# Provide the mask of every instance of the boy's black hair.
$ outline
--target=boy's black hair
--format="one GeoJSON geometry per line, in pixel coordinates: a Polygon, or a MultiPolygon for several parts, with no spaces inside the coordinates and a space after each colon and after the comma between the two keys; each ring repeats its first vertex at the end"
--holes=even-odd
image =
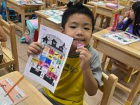
{"type": "MultiPolygon", "coordinates": [[[[134,11],[135,16],[133,30],[133,34],[137,36],[140,36],[139,29],[140,31],[140,25],[139,27],[140,21],[140,1],[135,2],[132,6],[132,10],[134,11]]],[[[130,24],[132,23],[132,20],[129,18],[123,30],[127,30],[126,29],[129,25],[130,24]]]]}
{"type": "Polygon", "coordinates": [[[62,17],[62,28],[65,29],[65,26],[70,16],[74,15],[75,14],[82,14],[89,17],[91,19],[92,25],[92,33],[94,29],[94,17],[92,11],[88,8],[81,4],[82,5],[76,5],[72,6],[65,11],[62,17]]]}

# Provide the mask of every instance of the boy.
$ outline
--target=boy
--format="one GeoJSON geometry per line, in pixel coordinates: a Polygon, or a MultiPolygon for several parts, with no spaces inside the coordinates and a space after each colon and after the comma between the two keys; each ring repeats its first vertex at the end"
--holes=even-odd
{"type": "MultiPolygon", "coordinates": [[[[82,5],[78,5],[68,8],[64,13],[62,19],[62,28],[63,28],[62,32],[67,35],[74,38],[69,54],[69,55],[65,64],[61,77],[54,94],[44,87],[42,91],[45,96],[55,105],[82,105],[83,103],[83,97],[86,89],[87,92],[90,96],[95,95],[101,83],[101,77],[102,75],[100,65],[100,61],[99,56],[96,50],[92,48],[89,44],[92,34],[94,27],[94,18],[92,12],[86,7],[82,5]],[[79,43],[81,44],[85,44],[85,47],[80,47],[76,48],[79,43]]],[[[27,55],[33,54],[37,54],[41,52],[41,51],[40,47],[43,45],[39,44],[41,43],[35,42],[30,45],[30,46],[27,52],[29,54],[27,55]]]]}

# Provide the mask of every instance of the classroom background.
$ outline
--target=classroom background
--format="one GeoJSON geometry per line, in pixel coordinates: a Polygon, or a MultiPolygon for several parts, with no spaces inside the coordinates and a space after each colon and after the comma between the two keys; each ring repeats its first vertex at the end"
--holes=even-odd
{"type": "MultiPolygon", "coordinates": [[[[12,70],[11,71],[10,66],[5,67],[4,65],[0,67],[1,67],[0,72],[0,76],[2,76],[9,73],[15,69],[13,68],[17,68],[21,74],[23,73],[28,59],[27,50],[29,46],[30,42],[37,41],[38,37],[38,35],[39,25],[42,24],[58,31],[61,31],[61,17],[63,13],[63,9],[65,9],[65,5],[70,1],[68,0],[41,0],[43,1],[38,3],[36,2],[22,2],[19,0],[18,1],[14,0],[0,0],[0,12],[3,20],[15,24],[15,37],[16,39],[13,46],[17,46],[17,50],[16,57],[13,59],[17,59],[15,61],[18,66],[12,68],[12,70]],[[52,11],[57,9],[61,11],[52,11]],[[19,4],[16,3],[18,2],[19,4]]],[[[130,10],[133,3],[138,1],[136,0],[122,0],[116,1],[118,2],[113,5],[107,5],[105,4],[110,2],[110,0],[100,1],[102,0],[97,1],[93,0],[83,0],[84,5],[91,9],[94,14],[94,17],[96,17],[96,20],[95,29],[93,33],[93,38],[95,36],[94,35],[98,35],[98,32],[105,34],[105,33],[99,31],[105,30],[106,29],[109,33],[111,29],[112,28],[107,28],[113,26],[115,19],[115,14],[119,14],[119,15],[123,16],[125,12],[126,11],[130,10]]],[[[100,60],[102,61],[104,60],[104,71],[107,75],[111,74],[115,74],[119,79],[118,82],[125,86],[129,88],[132,88],[135,81],[138,75],[139,71],[135,70],[136,72],[132,71],[129,75],[128,72],[124,72],[119,68],[113,65],[110,71],[105,69],[110,65],[107,64],[111,61],[110,60],[109,56],[105,62],[104,57],[105,57],[103,53],[103,52],[97,49],[100,55],[100,60]],[[133,76],[128,79],[124,78],[128,75],[133,76]]],[[[111,101],[110,105],[140,105],[140,95],[138,92],[135,96],[131,104],[125,104],[130,92],[126,92],[123,88],[122,90],[116,86],[115,90],[113,94],[113,97],[111,97],[111,101]]],[[[95,96],[88,96],[86,93],[84,97],[85,102],[89,105],[100,105],[101,100],[101,96],[104,94],[99,90],[95,96]]],[[[24,77],[37,89],[38,89],[42,86],[34,81],[30,80],[31,79],[24,77]]],[[[9,36],[6,42],[6,48],[10,51],[12,51],[10,38],[9,36]]],[[[91,43],[89,43],[93,46],[94,45],[96,40],[91,39],[91,43]]],[[[140,55],[138,58],[140,62],[140,55]]],[[[8,60],[4,63],[10,62],[8,60]]],[[[8,58],[7,59],[11,60],[12,59],[8,58]]],[[[16,52],[16,48],[14,51],[16,52]]],[[[132,62],[134,61],[129,60],[132,62]]]]}

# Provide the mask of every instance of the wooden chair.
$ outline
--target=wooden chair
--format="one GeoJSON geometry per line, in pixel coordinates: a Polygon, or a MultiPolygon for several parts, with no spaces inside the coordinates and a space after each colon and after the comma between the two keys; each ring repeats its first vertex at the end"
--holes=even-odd
{"type": "MultiPolygon", "coordinates": [[[[102,76],[103,86],[99,87],[99,88],[103,93],[102,99],[100,105],[110,105],[110,102],[112,98],[114,91],[118,81],[118,76],[117,78],[114,74],[110,74],[108,77],[105,73],[102,72],[103,78],[102,76]]],[[[84,100],[84,104],[82,105],[88,105],[84,100]]]]}
{"type": "Polygon", "coordinates": [[[102,68],[103,71],[104,69],[107,58],[109,58],[108,64],[106,70],[107,70],[111,71],[112,67],[112,65],[116,66],[118,68],[122,71],[127,74],[125,78],[124,77],[124,81],[128,83],[129,82],[130,82],[132,75],[138,72],[139,71],[135,69],[131,67],[130,67],[127,69],[124,68],[120,66],[116,63],[114,63],[112,62],[112,58],[111,58],[108,56],[104,54],[102,60],[101,64],[102,68]]]}
{"type": "Polygon", "coordinates": [[[11,50],[6,46],[6,42],[1,42],[2,49],[3,53],[3,59],[1,64],[0,62],[0,68],[5,68],[3,67],[9,68],[9,66],[11,70],[14,70],[19,71],[18,57],[17,52],[16,35],[15,37],[15,26],[12,24],[8,23],[2,19],[1,14],[0,16],[0,24],[5,33],[6,33],[7,37],[10,37],[11,50]]]}
{"type": "Polygon", "coordinates": [[[90,5],[84,4],[84,6],[88,7],[92,12],[94,16],[95,21],[96,19],[96,13],[97,7],[96,6],[92,6],[90,5]]]}
{"type": "MultiPolygon", "coordinates": [[[[92,12],[94,16],[95,23],[93,24],[96,24],[97,15],[96,14],[97,7],[96,6],[92,6],[87,4],[84,4],[84,6],[88,7],[92,12]]],[[[96,28],[98,27],[94,26],[95,29],[98,29],[96,28]]]]}
{"type": "Polygon", "coordinates": [[[49,8],[51,8],[54,3],[55,5],[56,1],[57,0],[43,0],[41,1],[45,4],[40,8],[43,10],[49,8]]]}

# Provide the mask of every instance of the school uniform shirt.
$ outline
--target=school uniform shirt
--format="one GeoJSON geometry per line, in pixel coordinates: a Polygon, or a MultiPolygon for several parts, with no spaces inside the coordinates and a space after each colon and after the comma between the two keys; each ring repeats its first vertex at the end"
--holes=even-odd
{"type": "MultiPolygon", "coordinates": [[[[82,71],[80,67],[80,60],[79,56],[70,56],[68,57],[62,72],[61,77],[54,93],[50,92],[47,88],[44,87],[44,90],[45,94],[54,100],[64,105],[82,105],[83,103],[83,98],[85,91],[84,87],[83,76],[82,71]]],[[[93,79],[94,77],[97,81],[99,86],[101,85],[101,81],[102,73],[100,63],[99,55],[97,51],[90,46],[89,45],[88,49],[92,55],[90,66],[93,74],[93,79]]]]}
{"type": "MultiPolygon", "coordinates": [[[[123,30],[128,20],[128,18],[125,18],[122,22],[118,23],[117,28],[117,30],[123,30]]],[[[133,34],[133,27],[132,23],[130,24],[129,25],[125,30],[127,32],[133,34]]],[[[139,34],[140,32],[140,27],[139,29],[139,34]]]]}

